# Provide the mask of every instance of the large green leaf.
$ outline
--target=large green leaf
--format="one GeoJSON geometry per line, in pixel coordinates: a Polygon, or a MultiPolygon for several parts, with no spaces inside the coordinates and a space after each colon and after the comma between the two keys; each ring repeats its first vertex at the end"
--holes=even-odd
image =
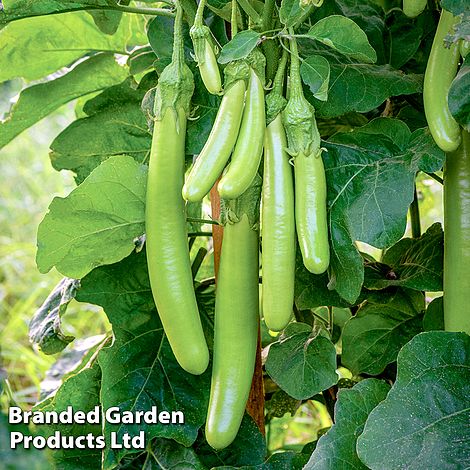
{"type": "Polygon", "coordinates": [[[443,287],[443,233],[440,223],[435,223],[418,239],[406,238],[401,240],[386,251],[380,263],[367,263],[365,269],[365,279],[364,286],[369,289],[381,289],[391,286],[400,286],[422,291],[441,291],[443,287]]]}
{"type": "Polygon", "coordinates": [[[201,462],[194,447],[186,447],[170,439],[161,438],[157,438],[147,445],[147,449],[139,454],[126,455],[122,460],[117,468],[121,469],[138,470],[163,470],[168,469],[176,470],[180,468],[186,470],[208,470],[201,462]]]}
{"type": "Polygon", "coordinates": [[[377,54],[378,59],[377,62],[381,64],[387,62],[386,57],[386,51],[384,45],[384,33],[387,34],[385,23],[385,13],[383,7],[369,0],[331,0],[325,3],[319,8],[315,9],[311,19],[312,24],[322,19],[332,15],[341,15],[353,21],[366,33],[369,42],[377,54]]]}
{"type": "MultiPolygon", "coordinates": [[[[66,410],[68,406],[72,406],[73,410],[88,413],[100,405],[101,369],[95,361],[76,374],[67,379],[58,390],[52,399],[38,404],[34,409],[43,412],[52,411],[61,412],[66,410]]],[[[66,470],[75,470],[79,468],[90,470],[100,470],[101,450],[90,447],[85,453],[83,449],[77,448],[55,450],[53,456],[57,467],[66,470]]],[[[39,426],[39,432],[46,436],[51,436],[57,431],[64,436],[85,436],[90,433],[95,437],[101,435],[101,424],[86,424],[75,424],[43,425],[39,426]]],[[[100,410],[97,418],[100,418],[100,410]]]]}
{"type": "Polygon", "coordinates": [[[344,16],[336,15],[331,15],[315,23],[309,31],[307,35],[313,39],[317,40],[330,47],[347,56],[362,62],[369,63],[374,63],[378,59],[375,51],[370,44],[364,31],[351,19],[344,16]]]}
{"type": "Polygon", "coordinates": [[[317,275],[313,274],[306,269],[302,261],[301,255],[298,250],[297,256],[295,278],[295,304],[299,310],[312,309],[323,306],[348,307],[348,302],[341,298],[337,291],[328,288],[328,274],[317,275]]]}
{"type": "Polygon", "coordinates": [[[399,69],[411,59],[417,51],[425,34],[428,33],[427,28],[435,28],[434,23],[433,15],[431,10],[426,10],[413,20],[409,18],[400,10],[394,9],[389,14],[387,20],[389,25],[388,34],[384,35],[384,40],[388,43],[389,51],[389,62],[394,68],[399,69]]]}
{"type": "Polygon", "coordinates": [[[451,468],[456,470],[470,467],[470,456],[468,444],[470,440],[470,386],[470,337],[463,333],[441,332],[427,332],[417,336],[402,348],[398,357],[398,372],[397,379],[386,399],[372,411],[366,423],[363,434],[359,437],[357,447],[360,459],[372,470],[386,470],[411,469],[422,470],[451,468]]]}
{"type": "MultiPolygon", "coordinates": [[[[189,447],[195,440],[199,429],[204,422],[207,408],[210,376],[209,371],[201,376],[195,376],[183,371],[176,361],[163,331],[154,303],[149,283],[145,251],[133,254],[118,263],[96,269],[81,280],[81,287],[77,294],[77,299],[99,305],[103,307],[113,327],[115,339],[111,347],[102,350],[99,355],[99,363],[103,372],[101,396],[103,409],[118,405],[121,411],[131,411],[148,410],[153,406],[157,406],[159,411],[183,411],[185,419],[184,425],[115,424],[105,423],[104,432],[108,439],[111,432],[116,432],[120,436],[127,431],[131,435],[136,435],[143,430],[149,443],[151,438],[162,437],[175,440],[179,443],[189,447]]],[[[129,450],[106,449],[103,468],[111,468],[126,455],[137,451],[129,450]]]]}
{"type": "Polygon", "coordinates": [[[145,198],[147,169],[128,156],[116,156],[110,158],[94,170],[86,180],[65,198],[54,198],[38,230],[38,241],[37,264],[40,272],[48,272],[54,265],[63,275],[74,278],[81,278],[95,267],[119,261],[132,252],[135,247],[134,239],[144,233],[145,198]]]}
{"type": "MultiPolygon", "coordinates": [[[[27,80],[34,80],[50,74],[82,57],[91,51],[101,51],[124,52],[126,44],[131,35],[131,15],[126,15],[114,36],[105,35],[96,27],[91,17],[84,12],[77,12],[45,17],[25,19],[10,24],[0,30],[0,82],[21,76],[27,80]]],[[[40,2],[27,2],[34,5],[40,2]]]]}
{"type": "Polygon", "coordinates": [[[198,456],[207,469],[221,468],[244,468],[251,465],[254,466],[263,464],[267,451],[265,438],[261,433],[253,419],[245,412],[239,431],[235,440],[227,448],[217,451],[211,448],[203,438],[201,433],[195,444],[197,450],[198,456]]]}
{"type": "Polygon", "coordinates": [[[395,119],[379,118],[351,132],[339,133],[323,144],[327,151],[323,153],[328,186],[329,226],[331,241],[331,262],[330,287],[335,288],[344,299],[353,304],[359,295],[363,280],[364,271],[362,259],[353,242],[359,240],[380,248],[388,247],[400,239],[405,231],[407,210],[413,199],[415,174],[420,169],[424,171],[435,171],[441,168],[445,155],[435,144],[427,129],[419,129],[412,133],[404,123],[395,119]]]}
{"type": "MultiPolygon", "coordinates": [[[[10,443],[13,432],[20,432],[26,437],[35,436],[35,433],[30,430],[27,425],[21,424],[10,424],[8,415],[0,410],[0,456],[2,467],[6,470],[49,470],[53,464],[50,456],[45,451],[34,448],[25,448],[20,444],[12,449],[10,443]]],[[[2,386],[3,379],[0,383],[0,394],[3,393],[2,386]]]]}
{"type": "Polygon", "coordinates": [[[130,155],[137,161],[142,163],[146,161],[150,152],[151,138],[144,115],[141,109],[141,102],[144,95],[143,91],[134,89],[130,80],[107,89],[99,95],[86,103],[83,110],[88,116],[75,121],[57,136],[51,145],[51,160],[55,169],[60,170],[66,169],[76,172],[78,183],[82,182],[101,162],[114,155],[130,155]]]}
{"type": "Polygon", "coordinates": [[[344,469],[367,470],[366,466],[360,461],[356,451],[356,443],[370,412],[381,402],[385,399],[390,387],[387,383],[374,379],[367,379],[360,382],[350,389],[340,389],[335,406],[335,423],[327,433],[321,436],[311,457],[304,470],[321,470],[344,469]]]}
{"type": "Polygon", "coordinates": [[[309,398],[334,385],[338,379],[336,372],[336,352],[333,343],[327,338],[321,334],[313,334],[311,326],[303,323],[290,323],[280,337],[278,341],[270,345],[266,366],[266,371],[277,384],[292,397],[301,400],[309,398]]]}
{"type": "Polygon", "coordinates": [[[355,374],[364,373],[376,375],[382,372],[389,363],[395,361],[400,348],[415,335],[422,331],[422,323],[425,305],[423,293],[417,291],[392,288],[390,291],[382,291],[370,296],[361,306],[356,315],[346,322],[342,335],[342,363],[355,374]]]}
{"type": "Polygon", "coordinates": [[[319,115],[326,118],[335,117],[352,111],[367,112],[379,106],[389,97],[400,95],[406,95],[420,92],[422,87],[421,82],[421,76],[415,75],[407,75],[387,65],[378,65],[347,63],[339,63],[330,60],[330,87],[328,91],[328,100],[325,102],[312,98],[316,109],[319,115]]]}
{"type": "Polygon", "coordinates": [[[28,87],[22,91],[19,98],[4,121],[0,122],[0,148],[4,146],[20,133],[51,113],[64,104],[82,96],[99,91],[123,81],[127,75],[127,70],[116,62],[113,56],[109,54],[99,54],[82,62],[65,75],[54,80],[28,87]]]}
{"type": "Polygon", "coordinates": [[[29,0],[3,0],[4,9],[0,16],[0,25],[26,18],[38,16],[43,16],[62,13],[77,11],[118,4],[116,0],[43,0],[38,2],[29,0]]]}

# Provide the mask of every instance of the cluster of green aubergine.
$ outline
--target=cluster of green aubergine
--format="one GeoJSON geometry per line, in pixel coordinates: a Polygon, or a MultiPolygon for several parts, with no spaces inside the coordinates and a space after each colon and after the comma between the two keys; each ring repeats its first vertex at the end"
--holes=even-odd
{"type": "MultiPolygon", "coordinates": [[[[450,45],[446,45],[446,37],[460,20],[443,8],[434,38],[425,73],[423,92],[424,109],[429,128],[435,142],[446,154],[444,170],[444,311],[445,330],[450,331],[463,331],[470,332],[470,315],[468,315],[468,294],[470,286],[470,134],[467,129],[462,129],[449,110],[448,97],[450,88],[461,62],[470,52],[470,42],[461,40],[450,45]]],[[[404,0],[404,12],[410,16],[417,16],[427,6],[424,0],[404,0]]]]}
{"type": "Polygon", "coordinates": [[[184,62],[181,9],[177,6],[172,63],[161,73],[155,95],[153,138],[149,166],[146,207],[146,248],[151,286],[158,312],[175,357],[183,369],[194,374],[202,374],[209,364],[209,354],[200,319],[193,286],[186,227],[185,201],[201,201],[219,179],[218,190],[222,200],[224,231],[216,293],[213,361],[210,399],[205,430],[208,443],[217,450],[228,446],[236,437],[247,403],[254,370],[259,323],[259,200],[262,185],[262,307],[266,324],[271,330],[280,331],[288,324],[292,314],[296,243],[297,237],[306,267],[316,275],[325,272],[329,264],[329,251],[326,200],[326,182],[313,106],[303,97],[297,48],[294,38],[290,42],[290,53],[284,51],[271,91],[265,96],[265,58],[257,48],[246,58],[232,62],[225,67],[223,88],[210,31],[203,23],[203,0],[199,5],[194,25],[190,31],[194,46],[195,56],[203,82],[209,92],[223,97],[211,131],[185,182],[185,136],[191,96],[194,89],[192,72],[184,62]],[[290,55],[289,100],[284,99],[284,84],[289,54],[290,55]],[[263,184],[258,173],[264,151],[263,184]]]}

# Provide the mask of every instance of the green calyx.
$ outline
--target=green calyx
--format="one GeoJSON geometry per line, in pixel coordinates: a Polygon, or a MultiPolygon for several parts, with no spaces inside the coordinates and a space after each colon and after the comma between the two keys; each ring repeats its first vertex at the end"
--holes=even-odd
{"type": "Polygon", "coordinates": [[[238,198],[229,200],[221,199],[221,222],[223,225],[237,223],[241,220],[244,214],[247,215],[250,225],[253,230],[259,230],[259,213],[262,184],[262,179],[260,175],[256,174],[255,178],[247,190],[238,198]]]}
{"type": "Polygon", "coordinates": [[[194,49],[194,53],[196,61],[199,66],[205,63],[205,47],[211,47],[211,34],[210,30],[207,26],[203,25],[198,25],[194,24],[190,30],[190,34],[192,41],[194,49]]]}
{"type": "Polygon", "coordinates": [[[156,89],[154,109],[155,120],[161,120],[168,108],[172,109],[178,116],[178,110],[183,109],[187,116],[189,115],[190,103],[192,95],[194,91],[194,81],[192,72],[186,64],[184,58],[184,49],[182,33],[182,20],[183,10],[177,1],[177,11],[175,20],[173,52],[172,61],[163,71],[160,75],[156,89]]]}
{"type": "MultiPolygon", "coordinates": [[[[282,120],[286,131],[289,148],[287,150],[290,155],[294,157],[300,153],[307,155],[317,152],[320,147],[321,138],[316,124],[314,107],[308,102],[304,96],[300,74],[300,61],[296,41],[293,37],[290,42],[291,54],[290,79],[290,96],[287,104],[282,114],[282,120]]],[[[294,31],[291,27],[289,31],[292,36],[294,31]]]]}
{"type": "Polygon", "coordinates": [[[265,83],[265,79],[266,59],[263,53],[256,47],[245,59],[249,66],[256,72],[260,79],[263,84],[265,83]]]}
{"type": "Polygon", "coordinates": [[[265,100],[266,102],[266,124],[269,125],[278,115],[278,114],[282,112],[286,105],[287,101],[285,97],[278,93],[272,92],[267,95],[265,100]]]}
{"type": "Polygon", "coordinates": [[[299,152],[307,155],[312,153],[319,149],[321,140],[319,132],[316,124],[314,108],[305,98],[303,95],[296,94],[290,98],[282,114],[282,120],[286,131],[288,142],[288,153],[295,157],[299,152]]]}
{"type": "Polygon", "coordinates": [[[191,97],[194,91],[194,81],[192,72],[186,64],[179,64],[172,62],[163,71],[159,79],[156,91],[154,113],[156,120],[161,120],[163,117],[167,108],[172,108],[175,112],[179,109],[183,108],[187,116],[189,114],[191,97]]]}
{"type": "Polygon", "coordinates": [[[248,82],[250,71],[250,66],[257,73],[263,84],[265,80],[265,72],[266,60],[263,54],[259,50],[255,49],[246,58],[234,61],[227,65],[224,71],[224,89],[226,90],[235,82],[241,80],[248,82]]]}
{"type": "Polygon", "coordinates": [[[238,60],[228,64],[224,71],[224,89],[228,90],[232,84],[240,80],[248,81],[249,77],[249,67],[247,63],[243,60],[238,60]]]}
{"type": "Polygon", "coordinates": [[[272,90],[266,97],[266,124],[268,125],[282,112],[286,105],[287,101],[283,95],[284,81],[288,54],[286,50],[284,50],[274,80],[272,90]]]}

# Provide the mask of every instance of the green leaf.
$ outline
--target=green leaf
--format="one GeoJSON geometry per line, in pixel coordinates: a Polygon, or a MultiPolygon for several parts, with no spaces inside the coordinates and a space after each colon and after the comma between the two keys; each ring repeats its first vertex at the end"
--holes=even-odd
{"type": "Polygon", "coordinates": [[[312,98],[315,108],[319,116],[326,118],[339,116],[352,111],[356,111],[362,113],[370,111],[378,107],[388,98],[393,96],[414,94],[420,92],[422,88],[422,76],[406,74],[387,65],[377,65],[346,63],[340,63],[330,60],[330,84],[327,103],[312,98]]]}
{"type": "Polygon", "coordinates": [[[233,443],[223,450],[216,451],[209,446],[201,434],[195,445],[197,449],[198,456],[205,466],[207,468],[213,469],[221,466],[231,468],[243,468],[246,466],[256,466],[262,464],[265,458],[267,452],[265,439],[258,427],[251,417],[245,413],[237,436],[233,443]]]}
{"type": "Polygon", "coordinates": [[[387,383],[374,379],[367,379],[360,382],[350,389],[340,389],[335,406],[335,417],[333,426],[328,432],[319,438],[317,445],[310,459],[305,468],[307,470],[326,470],[344,468],[367,470],[366,466],[360,461],[356,451],[356,442],[371,411],[381,402],[385,399],[391,387],[387,383]]]}
{"type": "Polygon", "coordinates": [[[209,93],[202,81],[199,72],[194,74],[195,82],[195,91],[191,100],[195,113],[195,119],[189,120],[187,124],[186,147],[186,155],[198,155],[201,151],[209,135],[221,102],[221,97],[209,93]]]}
{"type": "Polygon", "coordinates": [[[279,17],[282,23],[288,28],[293,26],[297,24],[300,19],[309,12],[312,11],[312,7],[310,5],[302,6],[299,0],[282,0],[281,5],[279,12],[279,17]]]}
{"type": "Polygon", "coordinates": [[[110,5],[116,5],[117,1],[113,0],[45,0],[38,2],[32,2],[29,0],[3,0],[3,4],[4,8],[2,14],[0,14],[0,25],[26,18],[56,14],[90,9],[94,7],[110,5]]]}
{"type": "Polygon", "coordinates": [[[304,60],[301,65],[300,71],[303,82],[308,85],[313,96],[317,99],[322,101],[326,101],[328,97],[328,90],[330,75],[330,68],[329,63],[323,56],[317,55],[313,55],[304,60]]]}
{"type": "Polygon", "coordinates": [[[56,286],[38,310],[34,314],[29,325],[29,338],[32,343],[37,344],[44,354],[56,354],[65,348],[68,344],[74,340],[74,337],[63,333],[61,329],[61,317],[65,312],[70,302],[75,296],[78,285],[78,281],[73,279],[63,278],[56,286]]]}
{"type": "Polygon", "coordinates": [[[138,162],[143,163],[148,159],[152,137],[148,130],[146,120],[141,108],[144,92],[131,88],[132,82],[126,80],[124,83],[109,88],[96,97],[88,101],[83,108],[87,117],[75,121],[59,134],[51,144],[51,151],[50,156],[53,167],[57,170],[70,170],[75,172],[77,183],[81,183],[98,165],[111,156],[120,155],[130,155],[138,162]]]}
{"type": "MultiPolygon", "coordinates": [[[[53,465],[49,455],[42,450],[31,447],[27,449],[20,445],[13,450],[10,445],[11,432],[20,432],[25,436],[33,436],[37,435],[29,429],[27,425],[21,424],[9,424],[8,415],[0,411],[0,455],[2,466],[5,470],[50,470],[53,465]]],[[[0,393],[2,392],[0,381],[0,393]]]]}
{"type": "Polygon", "coordinates": [[[365,279],[364,286],[369,289],[381,289],[391,286],[399,286],[422,291],[441,291],[443,287],[443,232],[440,223],[435,223],[418,239],[404,238],[387,250],[380,263],[367,263],[365,270],[365,279]]]}
{"type": "MultiPolygon", "coordinates": [[[[149,283],[145,251],[133,254],[116,264],[101,267],[94,270],[81,280],[81,287],[77,295],[77,300],[93,303],[103,307],[113,327],[115,340],[112,346],[101,350],[98,360],[103,373],[101,395],[103,409],[118,405],[121,411],[147,411],[153,406],[157,406],[159,411],[183,411],[186,423],[177,425],[171,424],[166,425],[132,424],[122,425],[104,424],[104,434],[109,438],[110,432],[117,432],[119,437],[126,432],[133,436],[141,431],[145,431],[147,443],[154,437],[172,439],[185,446],[191,446],[197,437],[198,430],[204,422],[208,403],[210,373],[207,372],[201,376],[195,376],[182,370],[176,361],[163,331],[154,303],[149,283]]],[[[105,450],[104,468],[111,468],[125,456],[137,450],[113,449],[105,450]]]]}
{"type": "Polygon", "coordinates": [[[132,75],[136,75],[149,70],[153,69],[153,64],[157,58],[153,50],[150,46],[142,46],[134,49],[130,55],[128,61],[130,73],[132,75]]]}
{"type": "MultiPolygon", "coordinates": [[[[34,409],[43,412],[52,411],[61,412],[66,410],[69,405],[76,411],[80,410],[86,413],[95,409],[100,403],[101,370],[95,360],[94,362],[66,380],[56,393],[52,399],[38,404],[34,409]]],[[[101,450],[89,448],[86,452],[80,448],[55,450],[53,455],[56,467],[65,470],[75,470],[79,468],[94,470],[100,470],[101,450]]],[[[37,430],[46,437],[53,435],[57,430],[64,436],[85,436],[89,433],[96,437],[101,435],[101,424],[89,424],[73,424],[39,425],[37,430]]]]}
{"type": "Polygon", "coordinates": [[[469,91],[470,87],[470,66],[467,59],[460,69],[453,81],[448,96],[449,110],[458,123],[463,126],[466,130],[470,132],[470,95],[469,91]]]}
{"type": "Polygon", "coordinates": [[[363,434],[359,437],[357,446],[359,458],[372,470],[396,470],[405,468],[422,469],[439,469],[448,468],[461,469],[470,467],[470,455],[468,451],[468,443],[470,439],[470,428],[468,424],[470,420],[470,337],[464,333],[442,332],[427,332],[414,337],[399,353],[397,379],[386,399],[372,411],[366,423],[363,434]]]}
{"type": "Polygon", "coordinates": [[[134,239],[143,234],[147,169],[128,156],[117,156],[110,158],[94,170],[86,180],[65,198],[54,198],[38,230],[38,250],[36,259],[39,270],[44,273],[49,271],[54,265],[63,275],[74,278],[81,278],[95,267],[119,261],[131,253],[135,247],[134,239]]]}
{"type": "Polygon", "coordinates": [[[218,60],[219,64],[224,64],[247,57],[252,52],[259,42],[260,34],[252,30],[246,30],[239,33],[222,48],[218,60]]]}
{"type": "Polygon", "coordinates": [[[392,288],[386,291],[381,291],[369,297],[361,306],[355,315],[344,326],[342,337],[342,364],[355,374],[366,373],[370,375],[379,375],[389,363],[395,361],[400,348],[415,335],[422,331],[422,322],[424,310],[424,295],[420,292],[409,290],[392,288]]]}
{"type": "Polygon", "coordinates": [[[442,167],[445,155],[436,145],[427,130],[419,129],[412,134],[403,122],[387,118],[379,118],[351,132],[339,133],[321,144],[328,150],[323,153],[328,187],[329,227],[331,240],[330,287],[335,289],[349,303],[354,303],[359,295],[364,275],[363,261],[356,248],[354,242],[359,240],[379,248],[385,248],[395,243],[403,236],[406,226],[406,215],[413,198],[415,173],[420,169],[424,171],[435,171],[442,167]]]}
{"type": "MultiPolygon", "coordinates": [[[[313,15],[310,18],[312,25],[322,19],[332,15],[340,15],[350,19],[360,27],[366,34],[369,42],[377,53],[378,59],[378,63],[384,63],[388,61],[388,52],[385,47],[385,43],[384,39],[388,34],[385,22],[385,15],[384,8],[380,5],[374,2],[367,0],[333,0],[328,2],[324,2],[321,8],[314,9],[313,15]]],[[[311,44],[315,44],[313,41],[307,41],[311,44]]]]}
{"type": "Polygon", "coordinates": [[[456,16],[462,14],[466,15],[470,15],[470,6],[467,0],[441,0],[441,7],[451,12],[456,16]]]}
{"type": "Polygon", "coordinates": [[[266,370],[270,377],[286,392],[294,398],[301,400],[310,398],[337,383],[338,379],[336,372],[336,354],[335,347],[329,339],[320,334],[313,334],[311,326],[301,323],[290,323],[284,331],[277,342],[271,343],[266,364],[266,370]]]}
{"type": "Polygon", "coordinates": [[[443,296],[436,298],[428,305],[423,320],[423,327],[424,331],[443,330],[445,329],[444,320],[444,311],[443,296]]]}
{"type": "Polygon", "coordinates": [[[290,451],[286,451],[284,452],[277,452],[273,454],[263,463],[256,465],[230,466],[220,466],[214,467],[210,470],[233,470],[237,469],[244,470],[302,470],[309,459],[307,454],[290,451]]]}
{"type": "Polygon", "coordinates": [[[331,15],[315,23],[309,31],[307,36],[313,39],[317,40],[343,54],[359,61],[367,63],[375,63],[377,59],[377,54],[370,44],[364,31],[353,21],[345,16],[335,15],[331,15]]]}
{"type": "Polygon", "coordinates": [[[127,71],[117,63],[112,55],[106,54],[99,54],[79,64],[65,75],[57,79],[29,87],[22,91],[19,98],[4,121],[0,122],[0,148],[4,146],[23,131],[51,113],[67,102],[88,94],[96,92],[121,82],[127,77],[127,71]]]}
{"type": "MultiPolygon", "coordinates": [[[[416,19],[412,20],[406,16],[403,12],[397,9],[391,11],[387,20],[390,25],[388,32],[389,62],[394,68],[399,69],[413,57],[420,47],[421,41],[427,32],[427,28],[430,24],[434,28],[434,20],[431,10],[426,10],[419,15],[416,19]]],[[[383,39],[387,40],[386,35],[383,39]]]]}
{"type": "MultiPolygon", "coordinates": [[[[26,19],[12,23],[0,30],[0,82],[18,77],[22,77],[27,80],[34,80],[50,74],[65,66],[68,66],[91,51],[125,51],[126,43],[130,35],[131,15],[126,15],[120,25],[117,32],[113,36],[105,35],[97,28],[90,16],[83,12],[78,12],[45,17],[41,17],[26,19]]],[[[40,2],[27,2],[34,5],[40,2]]]]}
{"type": "Polygon", "coordinates": [[[298,252],[297,256],[295,278],[295,304],[299,310],[303,310],[312,309],[323,306],[348,307],[350,304],[340,297],[337,291],[328,288],[328,274],[316,275],[309,272],[305,267],[302,261],[300,254],[298,252]]]}
{"type": "MultiPolygon", "coordinates": [[[[155,16],[146,25],[148,42],[157,57],[158,61],[166,64],[171,60],[173,47],[174,18],[159,16],[155,16]]],[[[184,49],[187,62],[195,62],[192,58],[193,50],[192,42],[189,33],[189,25],[184,21],[183,26],[184,49]]]]}

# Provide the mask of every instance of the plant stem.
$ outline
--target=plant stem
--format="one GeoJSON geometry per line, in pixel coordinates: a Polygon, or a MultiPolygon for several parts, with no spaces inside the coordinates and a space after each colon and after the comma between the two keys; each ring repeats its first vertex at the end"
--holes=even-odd
{"type": "Polygon", "coordinates": [[[196,14],[196,5],[194,0],[180,0],[180,3],[183,10],[185,14],[186,19],[189,25],[193,25],[195,20],[196,14]]]}
{"type": "Polygon", "coordinates": [[[297,43],[293,33],[294,33],[292,26],[289,30],[290,51],[291,51],[290,77],[291,95],[298,93],[299,95],[303,95],[303,92],[300,75],[300,59],[299,57],[297,43]]]}
{"type": "Polygon", "coordinates": [[[191,269],[193,278],[194,280],[198,272],[207,253],[207,249],[203,247],[200,247],[197,253],[191,266],[191,269]]]}
{"type": "Polygon", "coordinates": [[[238,2],[240,6],[246,14],[250,17],[253,22],[253,23],[257,24],[261,21],[261,17],[249,2],[249,0],[238,0],[238,2]]]}
{"type": "Polygon", "coordinates": [[[220,223],[211,219],[206,219],[198,218],[188,217],[186,218],[187,222],[194,223],[208,224],[215,225],[220,225],[220,223]]]}
{"type": "Polygon", "coordinates": [[[414,192],[414,197],[410,207],[411,229],[413,238],[419,238],[421,235],[421,229],[420,218],[419,205],[417,191],[415,185],[414,192]]]}
{"type": "Polygon", "coordinates": [[[233,39],[237,33],[238,31],[238,13],[237,0],[232,0],[231,9],[231,39],[233,39]]]}
{"type": "Polygon", "coordinates": [[[281,95],[283,94],[284,83],[285,79],[285,71],[287,63],[288,56],[288,52],[284,48],[279,65],[277,69],[273,84],[272,92],[281,95]]]}
{"type": "Polygon", "coordinates": [[[200,0],[199,4],[198,5],[194,21],[194,24],[198,25],[202,25],[204,21],[203,18],[203,14],[206,3],[207,0],[200,0]]]}
{"type": "Polygon", "coordinates": [[[190,232],[188,233],[188,237],[192,238],[199,237],[206,237],[204,236],[210,237],[212,236],[212,232],[205,232],[202,231],[198,232],[190,232]]]}

